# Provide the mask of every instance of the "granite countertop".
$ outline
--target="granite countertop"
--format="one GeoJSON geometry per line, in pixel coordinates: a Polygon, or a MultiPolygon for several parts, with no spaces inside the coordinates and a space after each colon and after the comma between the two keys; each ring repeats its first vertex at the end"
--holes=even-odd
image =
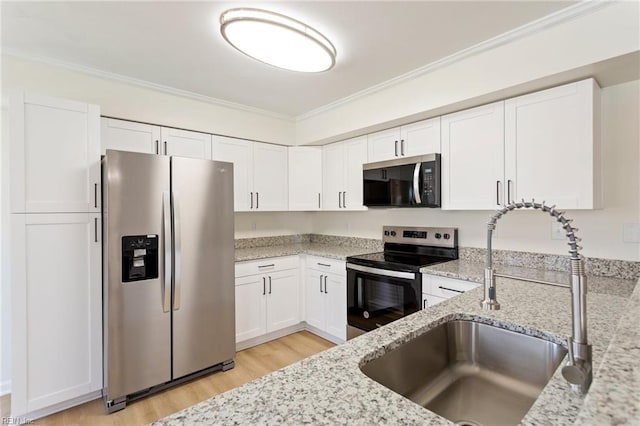
{"type": "MultiPolygon", "coordinates": [[[[497,287],[502,310],[488,312],[482,311],[479,306],[483,289],[479,287],[427,310],[421,311],[225,393],[157,421],[156,425],[178,425],[194,423],[219,424],[431,424],[452,424],[447,420],[376,383],[361,372],[359,366],[442,323],[454,319],[475,320],[561,343],[571,331],[570,299],[567,288],[540,285],[500,278],[497,287]]],[[[636,320],[640,314],[640,287],[633,281],[589,276],[588,317],[589,339],[593,345],[594,381],[587,398],[572,393],[558,370],[521,423],[528,425],[553,424],[626,424],[639,422],[640,413],[639,381],[640,357],[639,333],[636,320]]],[[[426,272],[452,277],[478,281],[478,271],[482,272],[483,265],[457,261],[430,267],[426,272]]],[[[562,279],[561,274],[528,270],[534,276],[543,276],[553,281],[562,279]]],[[[495,268],[505,273],[516,273],[508,267],[495,268]]]]}
{"type": "Polygon", "coordinates": [[[372,248],[343,245],[337,245],[309,242],[303,242],[301,243],[293,243],[263,247],[239,248],[235,249],[235,258],[236,262],[300,254],[308,254],[340,260],[344,260],[349,256],[373,252],[372,248]]]}

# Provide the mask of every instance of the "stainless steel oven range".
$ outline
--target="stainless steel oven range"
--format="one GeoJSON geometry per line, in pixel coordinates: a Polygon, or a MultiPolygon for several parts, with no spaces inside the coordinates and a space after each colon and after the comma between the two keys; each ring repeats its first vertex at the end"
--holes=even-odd
{"type": "Polygon", "coordinates": [[[375,329],[421,309],[422,291],[422,276],[419,271],[421,267],[458,259],[457,228],[407,227],[383,226],[384,252],[373,253],[347,257],[347,338],[350,339],[371,330],[375,329]]]}

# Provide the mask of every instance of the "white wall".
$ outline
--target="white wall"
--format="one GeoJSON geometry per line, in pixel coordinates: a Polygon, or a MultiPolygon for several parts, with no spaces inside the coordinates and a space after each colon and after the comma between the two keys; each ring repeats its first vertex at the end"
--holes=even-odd
{"type": "Polygon", "coordinates": [[[8,88],[17,87],[45,95],[71,99],[100,105],[102,115],[175,127],[222,135],[287,145],[294,145],[294,123],[291,119],[266,112],[262,113],[251,110],[238,109],[165,93],[142,87],[92,76],[63,68],[3,55],[2,60],[2,89],[4,93],[8,88]]]}
{"type": "MultiPolygon", "coordinates": [[[[583,240],[583,254],[587,256],[640,261],[640,243],[623,243],[623,224],[640,222],[640,80],[602,89],[602,130],[604,197],[604,208],[596,211],[568,211],[567,216],[574,219],[574,225],[579,228],[578,234],[583,240]]],[[[375,238],[381,238],[382,225],[455,226],[460,229],[459,245],[467,247],[486,247],[486,223],[493,212],[449,211],[421,209],[394,209],[372,210],[365,212],[325,212],[313,213],[313,232],[317,233],[375,238]]],[[[536,211],[519,211],[508,214],[498,224],[494,244],[494,248],[560,254],[568,252],[565,240],[551,240],[551,218],[536,211]]]]}
{"type": "Polygon", "coordinates": [[[245,212],[245,213],[235,213],[235,236],[237,239],[269,236],[288,235],[311,233],[313,226],[312,222],[313,218],[313,214],[309,212],[245,212]]]}
{"type": "Polygon", "coordinates": [[[320,141],[333,141],[362,134],[399,124],[406,117],[413,117],[413,121],[430,116],[440,115],[452,106],[459,109],[492,101],[497,95],[501,98],[521,93],[504,94],[515,88],[531,91],[541,89],[534,84],[557,85],[563,82],[549,80],[550,76],[558,75],[573,80],[590,75],[596,70],[592,64],[640,50],[639,2],[611,2],[583,15],[486,50],[443,65],[436,69],[429,68],[423,73],[376,91],[353,97],[298,117],[296,125],[296,142],[302,145],[320,141]],[[569,71],[582,68],[583,75],[574,75],[569,71]]]}

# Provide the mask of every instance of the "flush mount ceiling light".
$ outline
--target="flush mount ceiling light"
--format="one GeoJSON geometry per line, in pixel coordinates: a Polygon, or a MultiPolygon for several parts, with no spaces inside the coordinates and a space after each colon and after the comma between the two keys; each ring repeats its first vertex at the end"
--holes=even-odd
{"type": "Polygon", "coordinates": [[[332,43],[322,34],[305,24],[301,22],[283,15],[259,9],[245,8],[227,10],[220,16],[221,32],[223,37],[234,47],[245,54],[262,62],[284,69],[302,72],[319,72],[328,70],[335,65],[336,50],[332,43]]]}

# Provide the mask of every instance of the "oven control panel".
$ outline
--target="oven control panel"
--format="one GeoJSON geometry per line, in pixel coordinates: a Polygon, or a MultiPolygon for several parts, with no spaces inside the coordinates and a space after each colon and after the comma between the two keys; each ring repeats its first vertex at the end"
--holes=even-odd
{"type": "Polygon", "coordinates": [[[408,244],[430,246],[435,246],[451,248],[457,247],[457,238],[458,228],[417,227],[395,226],[383,226],[383,242],[388,243],[408,244]]]}

